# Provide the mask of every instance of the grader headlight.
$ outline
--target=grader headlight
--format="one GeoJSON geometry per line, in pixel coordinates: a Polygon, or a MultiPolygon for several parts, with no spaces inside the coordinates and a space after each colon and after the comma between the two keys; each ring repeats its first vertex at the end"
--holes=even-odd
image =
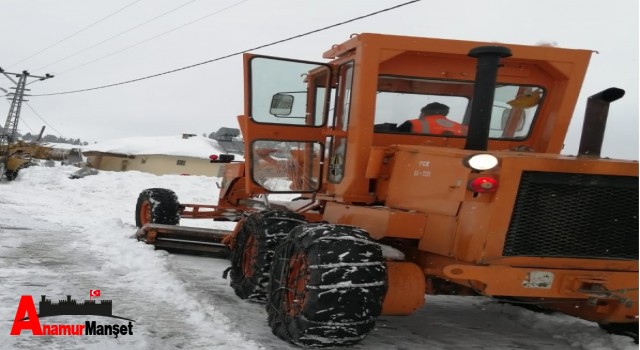
{"type": "Polygon", "coordinates": [[[471,169],[475,171],[484,171],[492,169],[496,167],[499,163],[498,158],[490,154],[475,154],[467,156],[463,160],[463,165],[466,167],[471,169]]]}

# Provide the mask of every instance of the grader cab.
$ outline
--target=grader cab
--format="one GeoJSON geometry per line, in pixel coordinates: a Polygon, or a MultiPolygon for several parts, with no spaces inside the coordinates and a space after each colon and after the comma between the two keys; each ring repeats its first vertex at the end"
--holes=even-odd
{"type": "Polygon", "coordinates": [[[268,321],[275,335],[292,343],[310,347],[355,344],[373,330],[377,315],[408,315],[423,305],[426,294],[482,295],[535,305],[593,321],[610,330],[638,327],[638,163],[599,157],[609,105],[625,93],[613,87],[589,98],[578,156],[560,155],[592,51],[538,46],[503,45],[475,42],[361,33],[323,53],[327,63],[321,63],[245,54],[245,113],[238,118],[245,143],[245,163],[227,163],[217,205],[181,204],[171,190],[151,189],[141,193],[136,214],[139,238],[153,244],[206,243],[231,253],[230,282],[239,297],[267,303],[268,321]],[[435,101],[449,107],[448,119],[465,127],[466,135],[405,132],[399,125],[418,116],[422,107],[435,101]],[[238,220],[232,233],[177,227],[180,217],[238,220]],[[269,193],[299,193],[302,199],[293,206],[254,205],[269,193]]]}

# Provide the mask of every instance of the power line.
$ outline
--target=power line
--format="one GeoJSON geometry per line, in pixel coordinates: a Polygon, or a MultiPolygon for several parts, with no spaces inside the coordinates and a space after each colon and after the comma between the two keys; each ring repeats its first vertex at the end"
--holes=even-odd
{"type": "MultiPolygon", "coordinates": [[[[161,14],[155,17],[134,26],[119,33],[101,41],[95,44],[89,46],[85,48],[48,64],[38,68],[35,70],[41,70],[52,65],[66,60],[72,57],[105,43],[113,39],[123,35],[132,31],[140,27],[158,19],[178,10],[198,0],[192,0],[172,9],[161,14]]],[[[61,73],[56,74],[60,75],[61,73]]]]}
{"type": "Polygon", "coordinates": [[[245,53],[250,51],[254,51],[259,49],[264,48],[295,39],[319,32],[336,27],[362,19],[399,8],[407,5],[421,1],[422,0],[413,0],[398,5],[364,15],[331,25],[304,33],[252,48],[213,59],[191,65],[143,77],[121,82],[89,88],[56,93],[33,95],[30,96],[50,96],[68,94],[90,91],[127,84],[157,77],[196,67],[202,65],[218,61],[245,53]]]}
{"type": "Polygon", "coordinates": [[[20,123],[24,124],[27,129],[32,133],[34,133],[34,131],[28,124],[24,119],[25,118],[21,118],[20,121],[20,123]]]}
{"type": "Polygon", "coordinates": [[[38,114],[35,110],[29,103],[25,103],[30,110],[41,120],[48,126],[52,129],[57,132],[60,137],[64,138],[64,136],[62,134],[62,133],[52,126],[38,114]]]}
{"type": "Polygon", "coordinates": [[[74,32],[74,33],[39,51],[19,61],[14,63],[9,66],[10,67],[14,66],[35,56],[51,48],[56,46],[65,41],[75,36],[80,33],[85,31],[103,21],[109,18],[131,6],[143,0],[136,0],[131,3],[108,15],[104,17],[84,28],[78,31],[74,32]]]}
{"type": "Polygon", "coordinates": [[[208,14],[197,19],[174,28],[157,35],[134,44],[119,50],[98,58],[83,64],[70,69],[64,71],[58,74],[58,75],[66,73],[75,70],[103,59],[119,53],[137,46],[182,28],[192,24],[216,14],[218,14],[250,0],[244,0],[226,7],[216,11],[208,14]]]}

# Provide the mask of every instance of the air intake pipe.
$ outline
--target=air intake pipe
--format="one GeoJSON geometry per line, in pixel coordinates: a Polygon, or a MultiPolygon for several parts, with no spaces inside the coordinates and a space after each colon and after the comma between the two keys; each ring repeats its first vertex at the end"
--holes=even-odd
{"type": "Polygon", "coordinates": [[[510,48],[499,46],[483,46],[477,47],[469,51],[468,56],[472,57],[477,59],[476,77],[475,81],[474,92],[471,108],[468,133],[464,149],[469,150],[486,150],[488,145],[488,140],[493,102],[497,77],[497,70],[500,65],[500,59],[512,56],[510,48]]]}
{"type": "Polygon", "coordinates": [[[602,91],[589,97],[587,103],[580,142],[578,156],[600,157],[601,151],[606,125],[610,103],[624,97],[625,91],[618,88],[613,87],[602,91]]]}

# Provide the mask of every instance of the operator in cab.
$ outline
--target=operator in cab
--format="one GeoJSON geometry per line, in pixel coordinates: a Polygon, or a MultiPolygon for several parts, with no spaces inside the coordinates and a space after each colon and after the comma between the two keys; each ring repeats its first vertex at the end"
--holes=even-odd
{"type": "Polygon", "coordinates": [[[401,132],[425,134],[464,136],[467,134],[467,126],[448,119],[449,106],[436,102],[428,104],[421,109],[419,118],[405,121],[404,123],[397,127],[397,131],[401,132]]]}

